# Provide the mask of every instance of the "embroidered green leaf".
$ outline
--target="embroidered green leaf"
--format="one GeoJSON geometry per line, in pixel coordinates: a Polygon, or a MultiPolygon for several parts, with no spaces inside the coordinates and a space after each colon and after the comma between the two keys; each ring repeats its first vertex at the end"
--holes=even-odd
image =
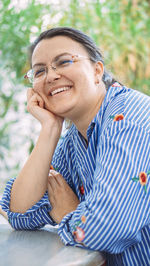
{"type": "Polygon", "coordinates": [[[76,227],[75,226],[72,227],[74,232],[75,230],[76,232],[76,227]]]}
{"type": "Polygon", "coordinates": [[[145,184],[144,187],[145,193],[147,193],[147,189],[145,184]]]}
{"type": "Polygon", "coordinates": [[[75,226],[78,226],[81,222],[82,221],[77,221],[79,222],[76,222],[75,226]]]}
{"type": "Polygon", "coordinates": [[[148,170],[147,175],[150,175],[150,171],[149,172],[148,170]]]}
{"type": "Polygon", "coordinates": [[[131,179],[133,180],[131,181],[138,182],[139,180],[139,178],[135,177],[131,179]]]}
{"type": "Polygon", "coordinates": [[[110,119],[114,119],[114,116],[109,116],[110,119]]]}

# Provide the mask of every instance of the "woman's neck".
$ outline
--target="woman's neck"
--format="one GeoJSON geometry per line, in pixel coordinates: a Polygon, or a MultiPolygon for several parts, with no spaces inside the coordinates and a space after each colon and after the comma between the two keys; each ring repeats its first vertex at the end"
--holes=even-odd
{"type": "Polygon", "coordinates": [[[86,141],[87,139],[87,130],[89,125],[94,118],[98,112],[101,106],[106,94],[106,89],[102,89],[100,97],[97,97],[95,101],[91,107],[90,109],[89,107],[88,112],[86,109],[86,112],[80,116],[80,118],[73,121],[73,122],[77,128],[78,130],[82,135],[85,139],[86,141]]]}

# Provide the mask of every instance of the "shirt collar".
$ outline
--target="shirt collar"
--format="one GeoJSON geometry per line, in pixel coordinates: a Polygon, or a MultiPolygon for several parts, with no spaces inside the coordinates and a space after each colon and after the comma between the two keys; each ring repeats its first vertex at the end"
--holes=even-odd
{"type": "Polygon", "coordinates": [[[91,135],[94,129],[96,124],[99,124],[100,127],[102,123],[102,119],[106,108],[111,99],[115,97],[118,94],[124,89],[118,82],[116,82],[109,87],[106,93],[105,97],[99,110],[95,117],[93,118],[87,129],[87,134],[88,140],[91,135]]]}

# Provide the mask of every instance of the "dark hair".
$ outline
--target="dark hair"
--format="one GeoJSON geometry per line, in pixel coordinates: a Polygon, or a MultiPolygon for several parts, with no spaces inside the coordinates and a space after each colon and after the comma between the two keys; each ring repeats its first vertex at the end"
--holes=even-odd
{"type": "MultiPolygon", "coordinates": [[[[44,39],[48,39],[57,36],[66,36],[74,40],[79,43],[85,48],[88,53],[90,57],[91,61],[95,62],[100,61],[104,64],[104,60],[102,54],[99,49],[91,38],[79,30],[69,27],[57,27],[45,31],[40,34],[39,36],[29,48],[29,53],[30,65],[31,63],[31,58],[34,50],[36,46],[40,41],[44,39]]],[[[106,87],[107,88],[112,85],[116,81],[112,75],[111,74],[111,73],[106,70],[105,66],[104,65],[104,73],[102,79],[106,87]]]]}

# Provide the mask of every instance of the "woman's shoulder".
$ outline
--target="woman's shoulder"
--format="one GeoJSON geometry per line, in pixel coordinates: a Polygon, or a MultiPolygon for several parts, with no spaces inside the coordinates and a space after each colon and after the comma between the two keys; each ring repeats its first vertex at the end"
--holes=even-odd
{"type": "Polygon", "coordinates": [[[128,88],[124,86],[119,86],[117,87],[115,86],[110,88],[109,97],[107,97],[107,101],[105,105],[105,110],[103,116],[103,130],[104,130],[108,128],[116,128],[116,130],[118,130],[123,127],[129,127],[134,125],[142,128],[148,132],[150,132],[150,97],[140,92],[130,88],[128,88]]]}
{"type": "Polygon", "coordinates": [[[130,88],[130,93],[126,96],[124,106],[124,112],[126,119],[127,119],[138,126],[141,127],[150,133],[150,97],[138,91],[131,89],[130,88]]]}

